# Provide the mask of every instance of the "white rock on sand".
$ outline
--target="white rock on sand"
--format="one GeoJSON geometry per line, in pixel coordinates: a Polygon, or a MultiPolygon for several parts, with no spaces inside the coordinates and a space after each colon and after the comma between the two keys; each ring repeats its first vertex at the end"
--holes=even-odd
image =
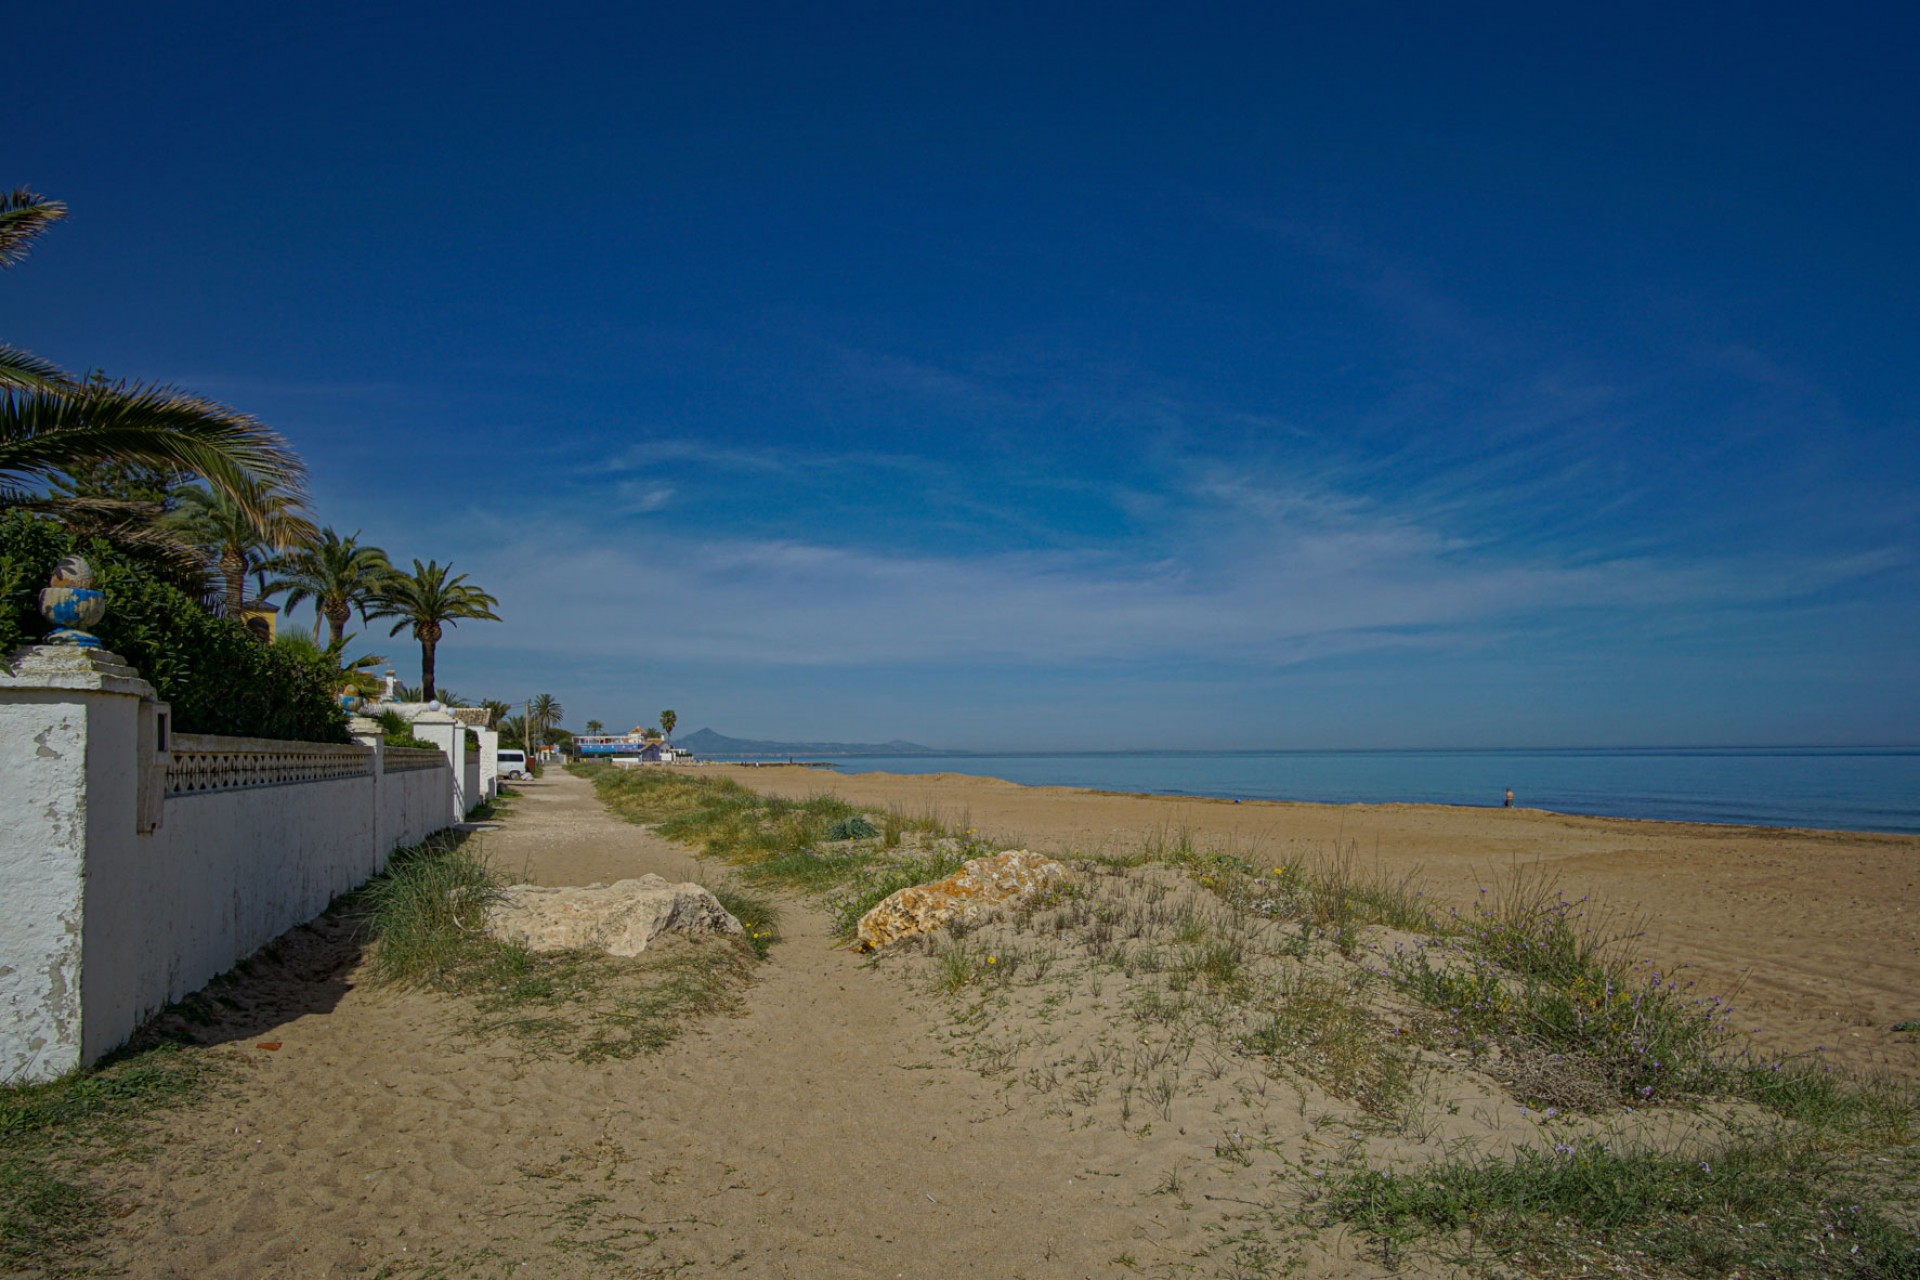
{"type": "Polygon", "coordinates": [[[1001,908],[1020,905],[1064,881],[1069,871],[1063,863],[1022,848],[970,860],[957,873],[939,882],[898,890],[866,913],[857,924],[856,943],[861,950],[871,950],[910,937],[935,931],[957,921],[971,924],[1001,908]]]}
{"type": "Polygon", "coordinates": [[[744,928],[707,890],[694,882],[675,884],[650,873],[637,879],[622,879],[610,885],[555,887],[517,885],[506,888],[487,914],[487,933],[502,941],[520,944],[535,952],[566,950],[595,950],[622,957],[638,955],[663,932],[741,934],[744,928]]]}

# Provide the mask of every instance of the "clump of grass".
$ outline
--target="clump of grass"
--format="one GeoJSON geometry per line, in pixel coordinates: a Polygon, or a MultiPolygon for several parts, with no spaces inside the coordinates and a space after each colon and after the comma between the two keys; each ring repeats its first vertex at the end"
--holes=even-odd
{"type": "Polygon", "coordinates": [[[1245,1050],[1300,1073],[1332,1094],[1351,1101],[1373,1116],[1394,1117],[1404,1110],[1413,1083],[1414,1067],[1409,1049],[1391,1037],[1369,1010],[1364,990],[1320,975],[1296,971],[1283,978],[1273,1010],[1243,1038],[1245,1050]]]}
{"type": "Polygon", "coordinates": [[[1811,1139],[1832,1148],[1910,1147],[1920,1135],[1920,1087],[1905,1079],[1838,1071],[1812,1058],[1770,1063],[1741,1062],[1728,1069],[1728,1092],[1765,1107],[1809,1133],[1811,1139]]]}
{"type": "Polygon", "coordinates": [[[378,982],[403,986],[458,987],[477,970],[499,964],[502,946],[484,932],[487,911],[498,900],[502,884],[475,852],[452,839],[436,838],[392,854],[386,872],[368,883],[358,895],[366,927],[374,939],[370,975],[378,982]]]}
{"type": "Polygon", "coordinates": [[[1376,924],[1412,931],[1431,931],[1435,925],[1414,872],[1395,878],[1380,872],[1368,874],[1359,867],[1357,847],[1351,845],[1315,861],[1290,860],[1246,877],[1233,886],[1231,898],[1248,911],[1271,918],[1299,920],[1327,937],[1344,956],[1352,957],[1358,948],[1362,929],[1376,924]]]}
{"type": "Polygon", "coordinates": [[[108,1219],[111,1208],[84,1174],[104,1161],[138,1153],[145,1124],[161,1111],[190,1104],[202,1097],[217,1072],[206,1057],[170,1044],[126,1054],[93,1070],[76,1072],[48,1083],[0,1085],[0,1271],[60,1276],[84,1270],[84,1249],[108,1219]]]}
{"type": "Polygon", "coordinates": [[[737,883],[722,880],[710,886],[710,890],[723,907],[741,923],[748,944],[759,959],[767,959],[773,945],[780,940],[781,912],[769,895],[737,883]]]}
{"type": "Polygon", "coordinates": [[[1912,1277],[1920,1274],[1920,1234],[1889,1212],[1882,1193],[1804,1143],[1777,1135],[1751,1135],[1717,1146],[1665,1151],[1588,1141],[1522,1151],[1510,1158],[1452,1158],[1406,1171],[1351,1170],[1332,1181],[1324,1206],[1329,1219],[1351,1223],[1381,1242],[1384,1252],[1421,1236],[1463,1236],[1467,1252],[1537,1273],[1564,1274],[1599,1266],[1606,1273],[1639,1275],[1912,1277]]]}
{"type": "Polygon", "coordinates": [[[1599,1083],[1620,1100],[1643,1103],[1683,1094],[1709,1094],[1725,1087],[1726,1006],[1717,999],[1697,999],[1671,975],[1639,959],[1632,947],[1636,932],[1618,927],[1606,914],[1556,892],[1549,881],[1521,874],[1507,881],[1456,924],[1456,936],[1440,944],[1394,954],[1387,967],[1398,987],[1447,1016],[1454,1034],[1467,1043],[1497,1042],[1525,1056],[1554,1053],[1590,1065],[1599,1083]]]}
{"type": "Polygon", "coordinates": [[[963,938],[950,937],[933,950],[934,967],[933,984],[935,991],[952,996],[973,985],[978,980],[983,959],[963,938]]]}

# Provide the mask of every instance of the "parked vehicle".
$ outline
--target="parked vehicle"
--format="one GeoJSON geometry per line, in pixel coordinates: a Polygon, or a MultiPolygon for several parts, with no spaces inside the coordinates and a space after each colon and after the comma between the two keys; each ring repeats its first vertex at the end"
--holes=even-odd
{"type": "Polygon", "coordinates": [[[525,779],[531,776],[525,751],[504,749],[497,752],[498,775],[507,779],[525,779]]]}

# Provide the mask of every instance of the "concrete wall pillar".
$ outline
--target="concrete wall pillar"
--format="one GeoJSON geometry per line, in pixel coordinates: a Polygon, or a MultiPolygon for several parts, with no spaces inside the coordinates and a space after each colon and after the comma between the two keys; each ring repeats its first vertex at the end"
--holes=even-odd
{"type": "Polygon", "coordinates": [[[494,801],[498,795],[498,761],[499,735],[497,731],[489,729],[474,730],[479,743],[479,761],[481,782],[480,795],[483,801],[494,801]]]}
{"type": "Polygon", "coordinates": [[[410,726],[413,735],[440,750],[448,758],[452,774],[451,820],[456,823],[464,821],[467,810],[476,802],[465,794],[465,726],[443,711],[428,710],[417,715],[410,726]]]}
{"type": "Polygon", "coordinates": [[[147,683],[119,657],[98,648],[39,644],[18,649],[0,671],[0,864],[0,1080],[50,1078],[88,1063],[115,1043],[111,1027],[88,1025],[89,986],[114,979],[109,965],[89,967],[90,937],[85,927],[90,895],[113,891],[119,871],[139,855],[141,838],[160,824],[169,728],[166,710],[147,683]]]}

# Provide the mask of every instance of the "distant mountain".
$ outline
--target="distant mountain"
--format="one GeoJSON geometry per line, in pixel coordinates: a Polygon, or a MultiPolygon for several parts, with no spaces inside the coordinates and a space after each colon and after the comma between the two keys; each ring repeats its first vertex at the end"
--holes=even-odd
{"type": "Polygon", "coordinates": [[[947,754],[934,748],[899,740],[880,743],[804,742],[740,739],[720,734],[708,727],[687,734],[674,736],[674,745],[704,757],[745,756],[919,756],[947,754]]]}

